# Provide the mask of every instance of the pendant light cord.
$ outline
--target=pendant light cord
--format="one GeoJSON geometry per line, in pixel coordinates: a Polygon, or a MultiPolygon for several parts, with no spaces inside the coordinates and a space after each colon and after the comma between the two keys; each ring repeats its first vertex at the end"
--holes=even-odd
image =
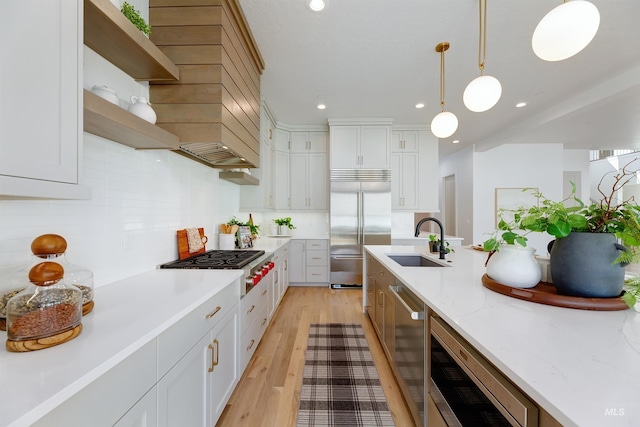
{"type": "Polygon", "coordinates": [[[442,49],[441,54],[440,80],[440,101],[442,112],[444,112],[444,105],[445,85],[444,78],[445,74],[444,55],[444,49],[442,49]]]}
{"type": "Polygon", "coordinates": [[[486,15],[486,0],[479,0],[479,38],[478,59],[478,63],[481,76],[483,72],[486,60],[486,15]]]}

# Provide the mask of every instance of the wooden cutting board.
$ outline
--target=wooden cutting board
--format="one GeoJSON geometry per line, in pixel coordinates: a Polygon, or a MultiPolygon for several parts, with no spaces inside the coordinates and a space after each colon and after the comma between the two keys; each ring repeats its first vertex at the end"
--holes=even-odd
{"type": "Polygon", "coordinates": [[[189,251],[188,239],[186,229],[180,230],[177,231],[178,248],[179,256],[180,260],[196,255],[203,254],[206,250],[206,243],[208,239],[204,234],[204,228],[198,228],[199,233],[201,238],[203,242],[203,248],[195,252],[191,253],[189,251]]]}

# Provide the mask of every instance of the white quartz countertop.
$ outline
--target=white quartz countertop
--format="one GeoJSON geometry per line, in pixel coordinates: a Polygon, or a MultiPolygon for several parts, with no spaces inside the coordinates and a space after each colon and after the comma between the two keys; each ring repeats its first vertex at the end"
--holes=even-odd
{"type": "MultiPolygon", "coordinates": [[[[0,351],[0,426],[28,426],[146,344],[163,331],[242,275],[242,270],[182,270],[165,269],[146,272],[96,289],[94,297],[95,309],[82,318],[83,330],[79,336],[70,341],[54,347],[26,353],[10,353],[2,347],[0,351]]],[[[1,341],[6,340],[6,332],[0,332],[1,341]]]]}
{"type": "Polygon", "coordinates": [[[509,378],[564,426],[640,426],[640,314],[633,309],[618,311],[591,311],[557,307],[515,299],[486,289],[480,281],[485,269],[486,253],[463,247],[447,255],[448,267],[436,268],[402,267],[385,255],[389,253],[410,253],[419,252],[437,260],[437,255],[429,254],[424,246],[365,246],[367,250],[509,378]]]}

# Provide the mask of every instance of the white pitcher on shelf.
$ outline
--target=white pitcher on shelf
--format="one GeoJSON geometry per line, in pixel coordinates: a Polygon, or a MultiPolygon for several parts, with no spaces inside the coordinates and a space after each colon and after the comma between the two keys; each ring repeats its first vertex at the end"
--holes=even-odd
{"type": "Polygon", "coordinates": [[[144,97],[132,96],[131,99],[131,104],[128,109],[128,111],[137,116],[155,125],[157,118],[156,113],[150,105],[148,101],[144,97]]]}

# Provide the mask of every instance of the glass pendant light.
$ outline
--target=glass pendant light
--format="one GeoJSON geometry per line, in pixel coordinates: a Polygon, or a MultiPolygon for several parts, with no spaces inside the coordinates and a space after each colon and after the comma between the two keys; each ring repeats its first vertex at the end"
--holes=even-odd
{"type": "Polygon", "coordinates": [[[568,1],[564,0],[563,4],[556,7],[544,16],[534,31],[532,39],[532,47],[536,55],[540,58],[547,61],[560,61],[575,55],[585,48],[595,36],[599,28],[600,18],[598,9],[590,2],[583,0],[576,0],[568,1]]]}
{"type": "Polygon", "coordinates": [[[492,108],[500,99],[502,92],[502,88],[500,82],[494,77],[483,74],[486,58],[486,0],[479,0],[479,36],[478,63],[480,71],[480,76],[471,81],[467,86],[463,94],[463,100],[466,107],[473,112],[483,112],[492,108]]]}
{"type": "Polygon", "coordinates": [[[450,45],[449,42],[442,42],[435,46],[435,51],[441,54],[440,79],[440,101],[442,112],[436,115],[431,122],[431,130],[434,135],[439,138],[446,138],[452,135],[457,130],[458,124],[458,120],[454,113],[444,111],[445,102],[444,101],[444,52],[449,49],[450,45]]]}

